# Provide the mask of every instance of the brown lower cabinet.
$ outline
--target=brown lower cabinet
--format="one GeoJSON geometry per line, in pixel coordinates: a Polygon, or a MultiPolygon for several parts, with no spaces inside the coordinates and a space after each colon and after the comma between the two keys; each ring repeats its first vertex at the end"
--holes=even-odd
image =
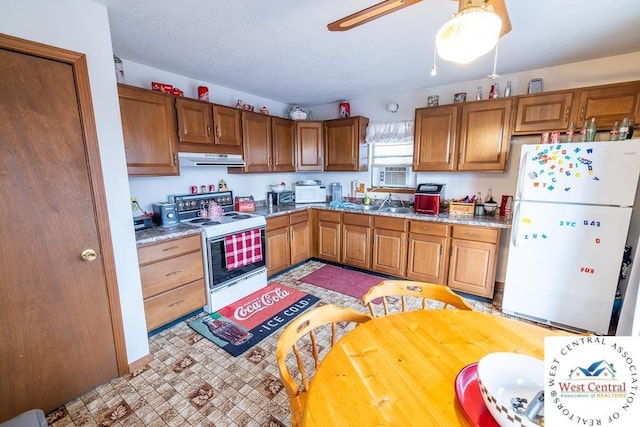
{"type": "Polygon", "coordinates": [[[407,258],[407,220],[399,218],[380,216],[373,216],[374,227],[373,234],[373,247],[372,270],[378,272],[401,277],[405,275],[406,262],[407,258]]]}
{"type": "Polygon", "coordinates": [[[328,261],[337,263],[341,262],[341,212],[319,210],[317,214],[317,221],[318,225],[317,232],[317,254],[318,258],[328,261]]]}
{"type": "Polygon", "coordinates": [[[270,276],[307,259],[311,258],[311,230],[308,211],[303,211],[271,218],[267,218],[266,241],[266,257],[267,275],[270,276]]]}
{"type": "Polygon", "coordinates": [[[179,318],[206,305],[206,288],[204,278],[204,272],[201,234],[186,236],[145,245],[138,247],[138,253],[147,328],[150,331],[179,318]]]}
{"type": "Polygon", "coordinates": [[[342,250],[342,263],[348,265],[364,269],[371,269],[372,225],[372,217],[365,214],[343,213],[342,250]]]}
{"type": "Polygon", "coordinates": [[[413,280],[442,284],[447,284],[447,279],[448,264],[447,259],[449,253],[450,241],[450,225],[441,223],[418,221],[411,220],[409,227],[409,231],[407,271],[406,277],[413,280]]]}

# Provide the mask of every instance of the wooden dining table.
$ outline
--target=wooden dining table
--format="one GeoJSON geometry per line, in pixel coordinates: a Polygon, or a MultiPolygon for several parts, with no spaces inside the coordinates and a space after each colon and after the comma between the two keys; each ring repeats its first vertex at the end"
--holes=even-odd
{"type": "Polygon", "coordinates": [[[304,413],[304,426],[471,426],[456,398],[455,389],[455,377],[466,366],[493,352],[515,352],[543,359],[544,336],[568,334],[509,318],[473,311],[439,309],[441,310],[418,310],[393,314],[372,319],[349,332],[328,352],[316,370],[308,392],[304,413]]]}

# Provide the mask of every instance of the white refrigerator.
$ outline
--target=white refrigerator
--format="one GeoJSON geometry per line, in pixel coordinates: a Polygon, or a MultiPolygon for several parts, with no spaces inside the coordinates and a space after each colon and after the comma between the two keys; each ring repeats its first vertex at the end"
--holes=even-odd
{"type": "Polygon", "coordinates": [[[502,309],[507,313],[564,328],[607,334],[640,171],[640,138],[617,142],[606,142],[524,145],[521,153],[516,190],[502,309]]]}

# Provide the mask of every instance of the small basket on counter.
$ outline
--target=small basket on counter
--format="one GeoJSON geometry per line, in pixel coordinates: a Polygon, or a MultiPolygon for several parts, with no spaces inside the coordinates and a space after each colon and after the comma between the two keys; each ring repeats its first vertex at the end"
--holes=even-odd
{"type": "Polygon", "coordinates": [[[236,196],[234,202],[234,210],[238,212],[254,212],[256,208],[255,203],[253,196],[236,196]]]}
{"type": "Polygon", "coordinates": [[[466,203],[464,202],[453,202],[453,201],[449,203],[449,215],[466,216],[473,216],[475,211],[475,202],[466,203]]]}

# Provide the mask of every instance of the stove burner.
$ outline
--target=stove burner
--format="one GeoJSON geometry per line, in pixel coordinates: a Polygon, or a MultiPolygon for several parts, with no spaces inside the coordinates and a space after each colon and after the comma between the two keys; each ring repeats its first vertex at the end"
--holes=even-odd
{"type": "Polygon", "coordinates": [[[224,213],[223,217],[224,216],[233,217],[240,215],[236,212],[227,212],[229,213],[224,213]]]}
{"type": "Polygon", "coordinates": [[[204,223],[210,220],[206,219],[207,218],[197,218],[192,220],[189,222],[198,223],[204,223]]]}
{"type": "Polygon", "coordinates": [[[201,224],[204,226],[213,225],[217,225],[221,224],[220,222],[216,221],[207,221],[201,224]]]}
{"type": "Polygon", "coordinates": [[[234,216],[233,215],[233,219],[242,219],[251,218],[251,216],[246,214],[238,214],[234,216]]]}

